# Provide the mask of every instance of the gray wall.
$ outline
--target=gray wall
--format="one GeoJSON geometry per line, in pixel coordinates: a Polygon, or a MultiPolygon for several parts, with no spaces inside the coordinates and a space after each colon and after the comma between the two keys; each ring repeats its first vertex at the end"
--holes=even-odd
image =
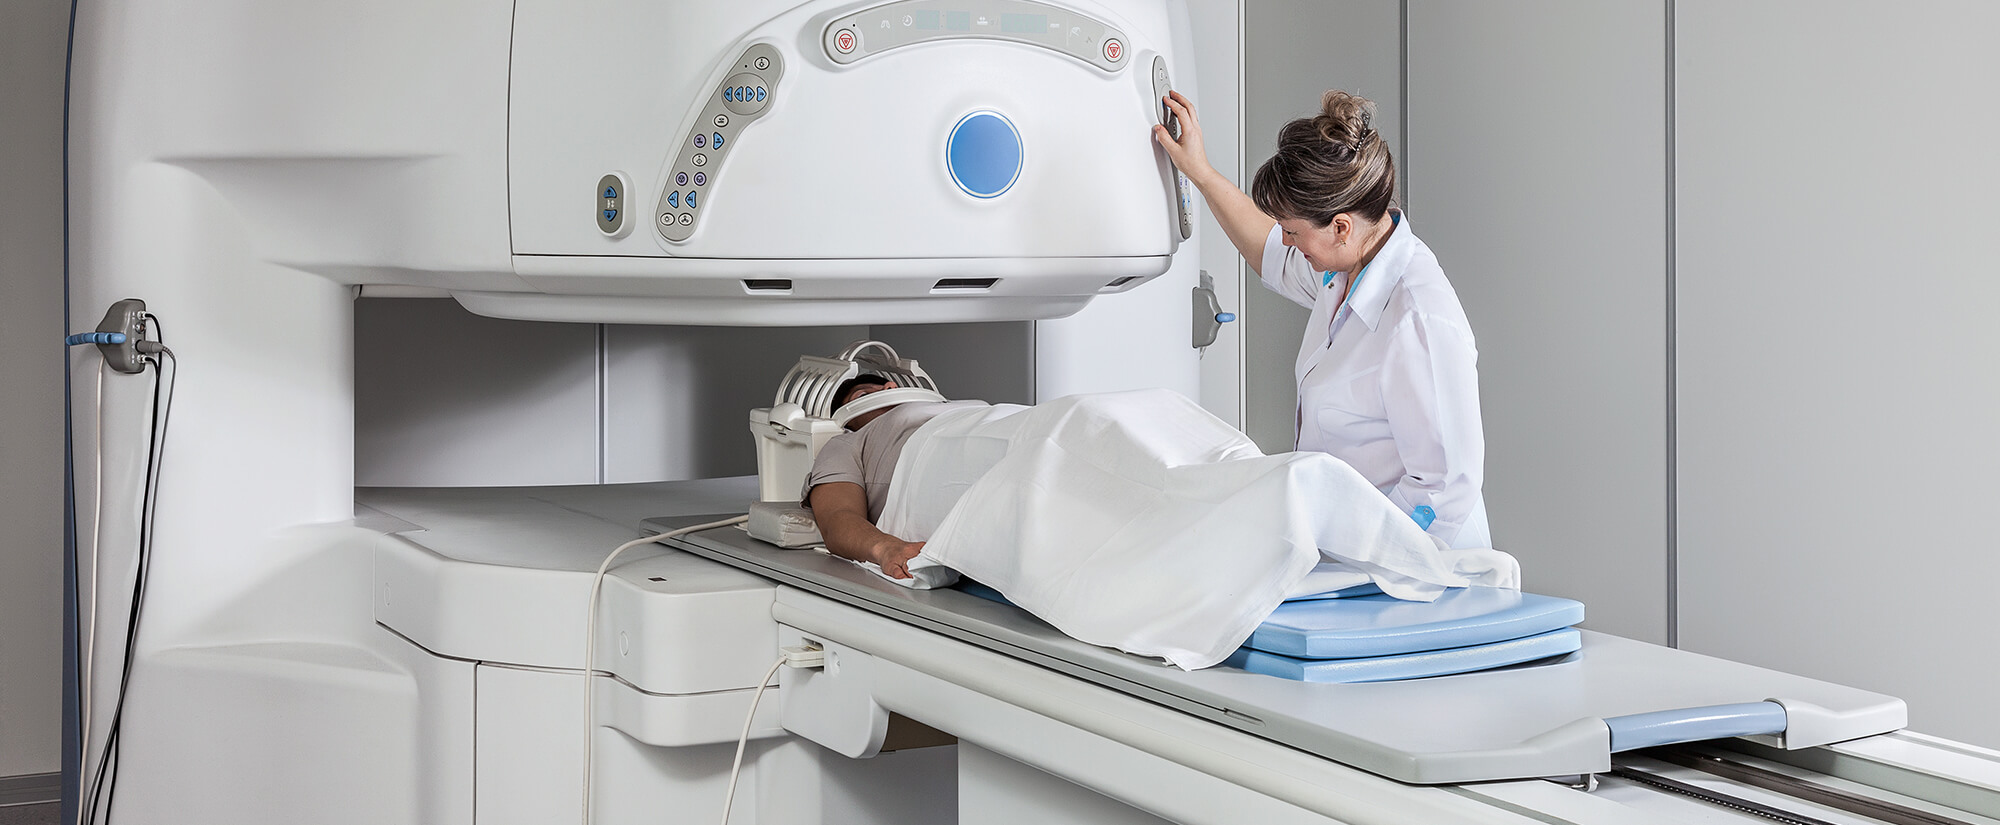
{"type": "Polygon", "coordinates": [[[745,475],[757,472],[747,411],[770,404],[778,382],[803,353],[829,355],[868,333],[867,327],[760,328],[632,326],[511,321],[473,315],[449,299],[365,298],[355,303],[356,481],[358,486],[490,486],[618,483],[745,475]]]}
{"type": "MultiPolygon", "coordinates": [[[[1243,24],[1243,165],[1239,183],[1247,189],[1256,169],[1274,153],[1277,129],[1290,120],[1318,114],[1322,93],[1339,88],[1372,99],[1378,106],[1377,127],[1399,159],[1403,156],[1401,81],[1401,4],[1395,0],[1245,0],[1243,24]]],[[[1240,317],[1243,352],[1244,431],[1266,452],[1290,450],[1294,444],[1296,396],[1293,366],[1309,311],[1254,283],[1254,274],[1247,274],[1240,317]]],[[[1218,232],[1213,242],[1227,248],[1229,241],[1218,232]]]]}
{"type": "Polygon", "coordinates": [[[0,5],[0,351],[8,354],[0,363],[0,777],[58,772],[61,763],[63,386],[62,227],[62,115],[68,3],[45,0],[14,0],[0,5]]]}
{"type": "Polygon", "coordinates": [[[1605,3],[1598,0],[1537,0],[1499,4],[1412,0],[1408,7],[1409,176],[1412,226],[1436,252],[1465,307],[1478,341],[1483,421],[1487,438],[1485,488],[1495,544],[1520,558],[1529,590],[1587,601],[1590,628],[1654,642],[1667,641],[1666,453],[1666,196],[1665,15],[1660,3],[1605,3]]]}
{"type": "Polygon", "coordinates": [[[747,411],[770,405],[779,382],[802,354],[833,355],[852,340],[875,337],[918,362],[950,397],[1021,403],[1034,402],[1034,326],[1028,322],[860,327],[758,328],[637,326],[510,321],[473,315],[449,299],[363,298],[355,304],[356,481],[358,486],[493,486],[619,483],[748,475],[757,472],[747,411]]]}
{"type": "Polygon", "coordinates": [[[2000,543],[1988,522],[2000,500],[2000,327],[1992,319],[2000,291],[1993,239],[2000,222],[2000,158],[1994,151],[2000,89],[2000,5],[1972,0],[1882,5],[1779,0],[1758,3],[1682,0],[1676,6],[1680,585],[1683,646],[1886,692],[1910,701],[1912,728],[2000,747],[2000,716],[1991,707],[2000,649],[1992,640],[1994,582],[2000,579],[2000,543]]]}

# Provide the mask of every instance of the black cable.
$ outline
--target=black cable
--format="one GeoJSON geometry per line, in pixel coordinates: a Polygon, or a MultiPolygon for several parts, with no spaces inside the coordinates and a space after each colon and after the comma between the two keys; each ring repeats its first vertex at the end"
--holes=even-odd
{"type": "MultiPolygon", "coordinates": [[[[172,403],[177,382],[178,362],[171,350],[162,346],[159,355],[151,359],[155,376],[145,477],[142,496],[139,543],[118,692],[102,753],[90,786],[91,794],[85,813],[85,823],[111,822],[121,751],[123,713],[136,658],[138,636],[149,579],[160,472],[163,465],[165,437],[170,420],[172,403]],[[170,379],[166,369],[166,362],[173,362],[173,374],[170,379]],[[103,805],[100,820],[98,805],[103,805]]],[[[159,329],[158,318],[147,312],[157,337],[159,329]]]]}
{"type": "MultiPolygon", "coordinates": [[[[62,709],[64,721],[62,787],[62,821],[76,823],[82,808],[83,779],[86,770],[88,730],[82,730],[84,643],[79,613],[82,602],[77,547],[73,422],[74,412],[71,359],[64,353],[64,573],[70,592],[64,615],[64,631],[67,644],[62,709]]],[[[70,115],[78,2],[71,0],[65,46],[62,135],[62,313],[64,330],[69,328],[71,303],[70,274],[70,182],[69,161],[70,115]]]]}

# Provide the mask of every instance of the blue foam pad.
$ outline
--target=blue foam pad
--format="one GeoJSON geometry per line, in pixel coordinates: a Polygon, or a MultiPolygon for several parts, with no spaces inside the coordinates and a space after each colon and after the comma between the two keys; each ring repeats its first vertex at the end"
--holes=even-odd
{"type": "Polygon", "coordinates": [[[1565,628],[1523,638],[1474,646],[1377,657],[1315,660],[1289,657],[1246,648],[1237,649],[1223,664],[1251,672],[1298,681],[1321,683],[1347,683],[1401,680],[1472,672],[1571,653],[1581,648],[1580,632],[1572,628],[1565,628]]]}
{"type": "Polygon", "coordinates": [[[1286,602],[1346,598],[1353,598],[1362,596],[1382,594],[1379,586],[1371,582],[1327,592],[1293,597],[1286,602]]]}
{"type": "Polygon", "coordinates": [[[1470,587],[1446,591],[1433,603],[1402,601],[1384,595],[1288,602],[1279,606],[1244,644],[1249,649],[1302,659],[1340,659],[1391,656],[1408,653],[1471,647],[1537,635],[1576,624],[1585,617],[1581,602],[1499,588],[1470,587]]]}

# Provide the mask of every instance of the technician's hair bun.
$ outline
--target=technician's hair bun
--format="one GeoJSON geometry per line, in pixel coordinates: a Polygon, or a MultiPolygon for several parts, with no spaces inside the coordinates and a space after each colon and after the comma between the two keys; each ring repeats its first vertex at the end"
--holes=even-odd
{"type": "Polygon", "coordinates": [[[1266,214],[1277,219],[1297,218],[1309,220],[1315,226],[1325,227],[1340,213],[1353,212],[1369,220],[1381,220],[1395,201],[1395,163],[1388,146],[1373,126],[1375,104],[1364,98],[1337,90],[1324,93],[1320,115],[1288,121],[1279,131],[1275,154],[1256,172],[1250,191],[1253,202],[1266,214]]]}
{"type": "Polygon", "coordinates": [[[1371,141],[1380,141],[1372,125],[1375,109],[1374,103],[1364,98],[1339,90],[1325,92],[1322,101],[1322,113],[1313,119],[1314,128],[1322,140],[1358,155],[1367,149],[1371,141]]]}

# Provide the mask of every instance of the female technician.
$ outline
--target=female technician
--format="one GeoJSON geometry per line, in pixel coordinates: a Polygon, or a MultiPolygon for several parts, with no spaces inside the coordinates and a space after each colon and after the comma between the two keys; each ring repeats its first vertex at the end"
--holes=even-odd
{"type": "Polygon", "coordinates": [[[1206,161],[1200,125],[1190,101],[1175,91],[1164,102],[1182,124],[1179,140],[1157,125],[1153,132],[1176,166],[1197,186],[1229,238],[1268,288],[1312,310],[1294,368],[1298,387],[1297,449],[1327,452],[1351,465],[1434,536],[1455,549],[1492,546],[1482,494],[1483,448],[1473,331],[1433,252],[1415,236],[1409,219],[1394,207],[1396,169],[1389,148],[1372,126],[1373,103],[1341,91],[1329,91],[1317,117],[1296,119],[1280,129],[1276,154],[1257,171],[1248,197],[1206,161]]]}

